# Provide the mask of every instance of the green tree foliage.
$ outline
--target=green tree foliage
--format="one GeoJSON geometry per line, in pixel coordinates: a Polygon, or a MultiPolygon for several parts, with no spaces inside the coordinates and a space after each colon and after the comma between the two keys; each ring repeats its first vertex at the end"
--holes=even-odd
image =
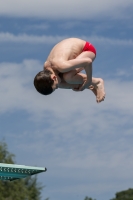
{"type": "Polygon", "coordinates": [[[133,200],[133,189],[130,189],[116,193],[116,197],[110,200],[133,200]]]}
{"type": "MultiPolygon", "coordinates": [[[[0,200],[40,200],[41,198],[41,191],[43,187],[38,183],[37,182],[37,176],[31,176],[33,177],[28,177],[24,179],[21,179],[10,182],[11,181],[4,181],[0,180],[0,200]]],[[[7,144],[4,142],[0,142],[0,163],[16,164],[15,163],[14,161],[15,155],[8,152],[7,144]]]]}
{"type": "Polygon", "coordinates": [[[84,200],[95,200],[97,199],[93,199],[91,198],[86,196],[84,200]]]}

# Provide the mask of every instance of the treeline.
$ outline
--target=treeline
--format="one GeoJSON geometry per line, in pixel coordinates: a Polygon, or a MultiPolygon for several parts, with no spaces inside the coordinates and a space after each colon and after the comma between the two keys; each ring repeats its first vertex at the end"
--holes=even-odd
{"type": "MultiPolygon", "coordinates": [[[[115,198],[109,200],[133,200],[133,189],[131,188],[129,189],[124,191],[118,192],[115,194],[115,198]]],[[[97,199],[93,199],[89,197],[85,197],[85,199],[83,200],[95,200],[97,199]]]]}

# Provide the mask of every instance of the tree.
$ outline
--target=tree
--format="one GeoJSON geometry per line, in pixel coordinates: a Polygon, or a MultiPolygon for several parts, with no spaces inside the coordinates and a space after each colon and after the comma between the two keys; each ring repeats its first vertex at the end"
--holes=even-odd
{"type": "Polygon", "coordinates": [[[110,200],[133,200],[133,189],[130,188],[130,189],[124,191],[118,192],[116,193],[116,197],[110,200]]]}
{"type": "Polygon", "coordinates": [[[86,196],[84,200],[95,200],[97,199],[93,199],[91,198],[86,196]]]}
{"type": "MultiPolygon", "coordinates": [[[[41,191],[43,187],[37,181],[37,176],[31,176],[33,177],[28,177],[24,179],[21,179],[10,182],[6,181],[0,181],[0,200],[41,200],[41,191]]],[[[14,160],[15,156],[16,155],[12,154],[8,151],[7,144],[4,142],[0,142],[0,163],[2,163],[15,164],[14,160]]]]}

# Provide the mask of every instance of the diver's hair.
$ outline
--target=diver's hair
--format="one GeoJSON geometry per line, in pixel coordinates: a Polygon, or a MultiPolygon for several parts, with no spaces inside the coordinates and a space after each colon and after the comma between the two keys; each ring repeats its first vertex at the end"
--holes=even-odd
{"type": "Polygon", "coordinates": [[[54,80],[51,79],[51,76],[52,72],[48,70],[44,70],[42,71],[41,71],[35,76],[34,81],[34,85],[37,91],[42,94],[44,95],[48,95],[52,93],[53,91],[52,84],[53,86],[54,80]]]}

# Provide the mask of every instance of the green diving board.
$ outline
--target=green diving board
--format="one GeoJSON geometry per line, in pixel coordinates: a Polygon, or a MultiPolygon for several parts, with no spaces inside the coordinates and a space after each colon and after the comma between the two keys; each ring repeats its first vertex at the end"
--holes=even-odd
{"type": "Polygon", "coordinates": [[[35,167],[22,165],[8,164],[0,163],[0,180],[7,180],[12,181],[18,179],[25,178],[29,176],[37,174],[43,172],[44,172],[48,169],[41,167],[35,167]]]}

